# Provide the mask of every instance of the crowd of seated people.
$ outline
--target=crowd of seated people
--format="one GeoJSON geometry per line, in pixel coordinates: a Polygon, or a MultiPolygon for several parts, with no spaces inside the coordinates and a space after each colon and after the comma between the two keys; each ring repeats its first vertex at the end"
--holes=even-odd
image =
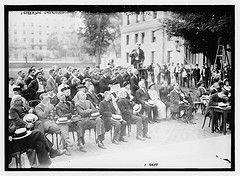
{"type": "MultiPolygon", "coordinates": [[[[12,146],[9,155],[14,151],[26,149],[31,149],[36,150],[37,155],[44,153],[44,157],[41,161],[39,167],[48,167],[51,163],[49,158],[64,154],[70,156],[72,143],[69,138],[69,132],[71,128],[76,132],[79,151],[86,152],[84,136],[86,129],[93,128],[96,133],[96,140],[97,146],[101,149],[107,149],[104,143],[105,137],[105,133],[113,130],[113,134],[111,140],[113,144],[118,144],[122,142],[128,142],[126,138],[126,126],[135,123],[137,127],[136,134],[136,140],[144,141],[151,138],[148,134],[149,124],[155,124],[168,117],[166,109],[170,109],[173,118],[180,118],[179,113],[182,109],[184,112],[183,119],[189,123],[194,123],[193,118],[193,109],[191,97],[185,92],[181,91],[177,82],[172,86],[168,85],[165,80],[161,85],[159,91],[156,89],[154,83],[148,83],[146,87],[146,81],[140,77],[137,69],[132,69],[131,66],[125,68],[121,67],[100,69],[98,66],[93,68],[87,67],[82,70],[68,66],[64,75],[61,68],[54,66],[49,70],[49,78],[45,77],[44,69],[32,66],[29,70],[26,78],[23,70],[19,71],[16,83],[14,83],[14,78],[9,78],[9,122],[15,126],[9,130],[9,135],[12,139],[16,138],[16,130],[31,131],[31,135],[24,138],[12,140],[8,143],[12,146]],[[61,136],[62,146],[63,150],[58,150],[52,149],[52,144],[45,135],[55,133],[61,136]],[[38,119],[33,122],[27,122],[24,118],[28,114],[34,114],[38,119]],[[28,145],[25,141],[33,141],[33,145],[28,145]],[[41,138],[41,144],[38,144],[36,138],[41,138]],[[20,147],[15,148],[14,145],[20,143],[20,147]],[[117,89],[113,91],[113,87],[117,87],[117,89]]],[[[230,92],[229,82],[225,80],[224,85],[225,89],[230,92]]]]}

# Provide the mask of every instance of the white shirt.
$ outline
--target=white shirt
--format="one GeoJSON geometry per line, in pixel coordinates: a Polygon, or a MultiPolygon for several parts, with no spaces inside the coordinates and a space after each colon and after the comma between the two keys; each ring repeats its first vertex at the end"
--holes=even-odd
{"type": "Polygon", "coordinates": [[[37,79],[35,79],[39,82],[38,83],[39,88],[38,88],[37,92],[44,92],[44,87],[42,83],[42,81],[40,81],[37,79]]]}
{"type": "Polygon", "coordinates": [[[64,85],[62,84],[58,86],[58,92],[62,92],[61,89],[65,87],[70,87],[66,84],[64,85]]]}
{"type": "Polygon", "coordinates": [[[18,86],[14,85],[16,84],[10,85],[9,83],[9,98],[12,98],[13,95],[15,95],[13,89],[18,86]]]}
{"type": "Polygon", "coordinates": [[[148,92],[149,96],[150,96],[151,100],[156,101],[154,100],[159,100],[160,99],[159,95],[158,95],[156,90],[150,90],[149,88],[148,92]]]}

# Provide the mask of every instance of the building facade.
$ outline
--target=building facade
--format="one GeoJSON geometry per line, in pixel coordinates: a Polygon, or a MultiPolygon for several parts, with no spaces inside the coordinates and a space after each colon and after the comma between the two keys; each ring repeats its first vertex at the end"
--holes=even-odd
{"type": "Polygon", "coordinates": [[[131,59],[129,55],[131,54],[132,50],[136,48],[136,43],[139,42],[141,43],[141,48],[143,49],[145,56],[144,66],[148,67],[147,66],[154,62],[163,65],[174,62],[175,63],[182,63],[186,65],[199,63],[201,65],[203,62],[203,54],[194,54],[190,53],[188,49],[183,45],[185,41],[181,38],[168,36],[166,32],[162,29],[162,23],[164,18],[168,18],[171,14],[169,12],[157,11],[150,11],[148,12],[143,12],[138,14],[133,12],[123,13],[123,21],[121,29],[121,63],[126,66],[131,64],[131,59]]]}
{"type": "Polygon", "coordinates": [[[70,32],[75,30],[75,20],[71,13],[62,12],[38,11],[31,12],[27,11],[22,12],[20,11],[13,11],[9,13],[9,22],[8,26],[9,26],[8,30],[9,34],[9,61],[40,61],[46,58],[51,58],[53,54],[53,51],[50,51],[47,46],[48,40],[52,34],[56,34],[58,36],[53,36],[60,38],[64,32],[70,32]]]}

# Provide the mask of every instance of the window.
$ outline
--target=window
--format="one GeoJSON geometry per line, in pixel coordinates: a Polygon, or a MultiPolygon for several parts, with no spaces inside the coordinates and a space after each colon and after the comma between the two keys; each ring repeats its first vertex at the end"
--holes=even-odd
{"type": "Polygon", "coordinates": [[[144,31],[142,34],[141,32],[141,43],[144,43],[145,35],[144,31]]]}
{"type": "Polygon", "coordinates": [[[155,60],[155,51],[152,51],[152,55],[151,60],[153,64],[155,60]]]}
{"type": "Polygon", "coordinates": [[[135,43],[139,42],[138,41],[138,34],[135,34],[135,43]]]}
{"type": "Polygon", "coordinates": [[[42,46],[39,46],[39,49],[42,50],[42,46]]]}
{"type": "Polygon", "coordinates": [[[34,35],[34,31],[31,31],[31,34],[34,35]]]}
{"type": "Polygon", "coordinates": [[[152,31],[152,42],[156,42],[156,40],[155,31],[152,31]]]}
{"type": "Polygon", "coordinates": [[[126,62],[129,63],[129,53],[126,53],[126,62]]]}
{"type": "Polygon", "coordinates": [[[140,20],[140,15],[138,14],[136,14],[136,22],[137,24],[140,20]]]}
{"type": "Polygon", "coordinates": [[[25,23],[23,23],[24,28],[25,27],[25,23]]]}
{"type": "Polygon", "coordinates": [[[46,34],[49,35],[49,33],[46,34]]]}
{"type": "Polygon", "coordinates": [[[153,13],[153,19],[156,19],[157,17],[157,12],[155,10],[153,13]]]}
{"type": "Polygon", "coordinates": [[[35,26],[33,25],[35,24],[31,23],[31,27],[35,26]]]}
{"type": "Polygon", "coordinates": [[[43,42],[42,41],[42,39],[39,39],[39,43],[43,42]]]}
{"type": "Polygon", "coordinates": [[[145,13],[143,13],[142,18],[143,22],[144,21],[146,20],[146,16],[145,13]]]}
{"type": "Polygon", "coordinates": [[[167,51],[167,63],[171,63],[172,59],[172,53],[174,52],[170,51],[167,51]]]}
{"type": "Polygon", "coordinates": [[[15,38],[14,41],[17,42],[17,38],[15,38]]]}
{"type": "Polygon", "coordinates": [[[39,35],[42,35],[42,33],[43,32],[39,31],[39,35]]]}
{"type": "Polygon", "coordinates": [[[15,29],[14,34],[17,34],[17,31],[15,29]]]}
{"type": "Polygon", "coordinates": [[[14,26],[17,26],[16,22],[15,24],[14,22],[14,26]]]}
{"type": "Polygon", "coordinates": [[[32,46],[32,50],[34,50],[34,46],[32,46]]]}
{"type": "Polygon", "coordinates": [[[23,32],[24,36],[26,33],[26,31],[24,29],[23,32]]]}
{"type": "Polygon", "coordinates": [[[48,28],[49,28],[49,25],[45,26],[48,28]]]}
{"type": "Polygon", "coordinates": [[[26,42],[26,38],[23,38],[23,42],[26,42]]]}
{"type": "Polygon", "coordinates": [[[34,57],[34,54],[32,54],[32,57],[34,57]]]}
{"type": "Polygon", "coordinates": [[[31,42],[34,43],[34,38],[33,39],[32,37],[31,42]]]}
{"type": "Polygon", "coordinates": [[[39,28],[41,28],[41,25],[39,25],[39,28]]]}
{"type": "Polygon", "coordinates": [[[130,23],[130,15],[127,15],[127,25],[131,24],[130,23]]]}
{"type": "Polygon", "coordinates": [[[126,35],[126,45],[129,45],[129,35],[126,35]]]}

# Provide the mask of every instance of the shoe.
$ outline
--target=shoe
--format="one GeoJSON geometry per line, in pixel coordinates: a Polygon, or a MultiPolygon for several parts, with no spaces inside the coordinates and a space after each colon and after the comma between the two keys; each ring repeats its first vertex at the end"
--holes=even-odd
{"type": "Polygon", "coordinates": [[[129,142],[127,140],[122,137],[122,138],[119,139],[120,142],[129,142]]]}
{"type": "Polygon", "coordinates": [[[187,122],[190,124],[195,124],[197,123],[191,120],[187,122]]]}
{"type": "Polygon", "coordinates": [[[149,120],[148,124],[149,123],[150,124],[154,124],[154,122],[149,120]]]}
{"type": "Polygon", "coordinates": [[[69,156],[73,155],[67,150],[66,149],[65,155],[69,156]]]}
{"type": "Polygon", "coordinates": [[[112,140],[112,143],[115,144],[121,144],[116,140],[112,140]]]}
{"type": "Polygon", "coordinates": [[[155,120],[152,122],[156,123],[160,123],[160,121],[159,120],[155,120]]]}
{"type": "Polygon", "coordinates": [[[60,150],[55,150],[53,149],[50,153],[50,158],[55,158],[56,156],[60,156],[64,154],[66,151],[66,149],[60,150]]]}
{"type": "Polygon", "coordinates": [[[66,141],[66,147],[72,147],[73,145],[70,141],[66,141]]]}
{"type": "Polygon", "coordinates": [[[100,144],[98,144],[98,147],[102,149],[107,149],[104,145],[100,144]]]}
{"type": "Polygon", "coordinates": [[[84,147],[80,146],[82,147],[79,147],[79,150],[82,152],[87,152],[87,151],[84,147]]]}
{"type": "Polygon", "coordinates": [[[145,139],[141,138],[143,137],[137,136],[136,139],[138,140],[145,141],[145,139]]]}
{"type": "Polygon", "coordinates": [[[146,134],[147,135],[143,135],[143,138],[151,139],[151,137],[146,134]]]}

